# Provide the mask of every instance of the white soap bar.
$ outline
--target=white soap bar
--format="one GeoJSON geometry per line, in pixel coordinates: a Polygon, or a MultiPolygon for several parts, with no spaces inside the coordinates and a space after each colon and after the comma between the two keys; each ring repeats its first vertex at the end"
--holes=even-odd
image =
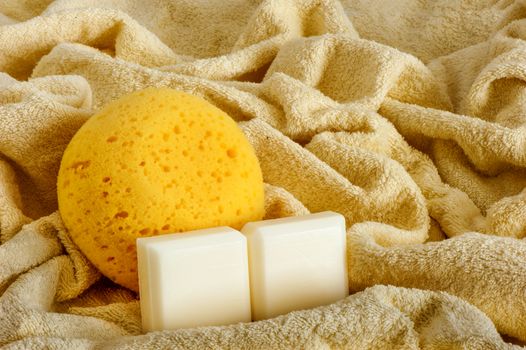
{"type": "Polygon", "coordinates": [[[247,223],[242,230],[248,240],[251,297],[252,301],[252,320],[262,320],[297,310],[310,308],[328,304],[349,296],[346,251],[345,219],[342,215],[332,212],[322,212],[316,214],[247,223]]]}
{"type": "Polygon", "coordinates": [[[143,329],[147,331],[166,330],[202,326],[223,325],[251,321],[251,311],[246,238],[240,232],[228,227],[218,227],[181,233],[169,234],[137,239],[140,301],[143,329]]]}

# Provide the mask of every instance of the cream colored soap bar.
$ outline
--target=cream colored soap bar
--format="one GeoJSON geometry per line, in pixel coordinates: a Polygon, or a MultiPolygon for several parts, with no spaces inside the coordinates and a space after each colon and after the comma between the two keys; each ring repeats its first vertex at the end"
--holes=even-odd
{"type": "Polygon", "coordinates": [[[250,284],[252,304],[252,320],[260,320],[270,318],[296,310],[311,308],[331,303],[344,298],[349,295],[347,271],[345,222],[343,215],[332,212],[323,212],[310,215],[247,223],[242,230],[248,240],[248,246],[250,273],[250,284]]]}
{"type": "Polygon", "coordinates": [[[247,250],[246,238],[238,231],[227,227],[219,227],[183,233],[169,234],[137,239],[140,299],[143,329],[147,331],[166,330],[201,326],[224,325],[242,322],[250,322],[251,314],[247,250]]]}

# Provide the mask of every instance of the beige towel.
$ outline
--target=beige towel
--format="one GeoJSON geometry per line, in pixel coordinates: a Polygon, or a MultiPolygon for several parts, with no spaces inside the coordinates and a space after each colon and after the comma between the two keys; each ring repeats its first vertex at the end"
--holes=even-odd
{"type": "Polygon", "coordinates": [[[0,2],[0,118],[0,345],[8,349],[179,349],[232,348],[255,349],[319,348],[378,349],[508,349],[526,343],[526,153],[526,36],[525,1],[504,0],[413,0],[379,1],[357,0],[238,0],[196,1],[174,0],[4,0],[0,2]],[[235,118],[257,152],[265,180],[266,219],[330,210],[346,216],[351,296],[334,304],[296,312],[260,322],[143,334],[137,295],[104,279],[69,239],[57,211],[56,176],[62,152],[77,129],[102,105],[124,94],[149,86],[168,86],[202,96],[235,118]]]}

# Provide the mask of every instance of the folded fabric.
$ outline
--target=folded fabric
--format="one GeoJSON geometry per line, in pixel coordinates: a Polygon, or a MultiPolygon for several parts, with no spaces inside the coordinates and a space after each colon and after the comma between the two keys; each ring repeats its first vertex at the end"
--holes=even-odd
{"type": "Polygon", "coordinates": [[[345,348],[354,349],[509,349],[526,343],[526,169],[526,21],[522,18],[524,1],[417,1],[313,0],[189,2],[182,0],[90,0],[8,0],[0,2],[0,345],[8,349],[46,348],[61,349],[345,348]],[[62,153],[75,132],[100,107],[126,93],[150,86],[167,86],[203,97],[235,118],[256,151],[264,176],[266,219],[331,210],[346,216],[351,296],[330,305],[290,313],[269,320],[224,326],[145,333],[141,329],[138,296],[101,276],[70,239],[57,210],[56,179],[62,153]]]}

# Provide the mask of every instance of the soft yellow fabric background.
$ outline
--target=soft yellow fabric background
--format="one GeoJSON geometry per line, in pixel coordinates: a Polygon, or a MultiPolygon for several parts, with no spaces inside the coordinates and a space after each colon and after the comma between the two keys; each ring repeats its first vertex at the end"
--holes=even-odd
{"type": "Polygon", "coordinates": [[[251,1],[119,0],[5,0],[0,2],[0,79],[0,344],[9,349],[46,348],[58,349],[265,348],[346,348],[505,349],[526,341],[526,151],[526,25],[524,1],[412,0],[383,1],[283,0],[251,1]],[[266,219],[333,209],[346,217],[348,229],[349,281],[353,295],[332,305],[295,312],[262,322],[142,334],[137,296],[101,277],[70,240],[56,210],[56,176],[62,152],[76,130],[102,105],[124,94],[149,86],[167,86],[202,96],[235,118],[256,150],[266,184],[266,219]]]}

